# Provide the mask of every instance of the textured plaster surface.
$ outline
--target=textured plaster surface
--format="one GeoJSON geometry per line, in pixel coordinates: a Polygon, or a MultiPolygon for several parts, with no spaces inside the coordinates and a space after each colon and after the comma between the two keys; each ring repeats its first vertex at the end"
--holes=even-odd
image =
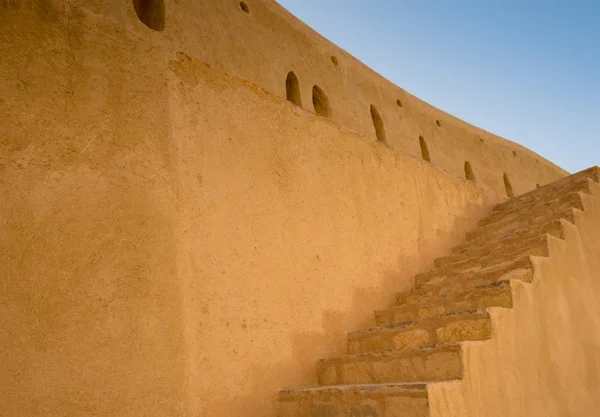
{"type": "Polygon", "coordinates": [[[0,290],[0,408],[4,415],[53,416],[76,415],[112,416],[275,415],[275,394],[281,386],[315,382],[310,366],[320,357],[344,351],[346,331],[365,326],[374,308],[393,301],[391,294],[412,284],[412,275],[430,266],[431,260],[462,239],[462,234],[499,199],[460,178],[449,176],[423,161],[397,152],[369,137],[361,136],[250,85],[170,51],[158,49],[112,27],[98,26],[97,17],[74,7],[71,22],[48,20],[2,20],[4,54],[0,135],[2,139],[0,290]]]}
{"type": "MultiPolygon", "coordinates": [[[[331,106],[331,120],[356,131],[374,137],[376,133],[369,106],[374,105],[383,122],[387,142],[390,146],[419,157],[422,153],[419,142],[420,135],[427,145],[431,162],[456,176],[466,177],[464,164],[468,160],[478,184],[505,195],[503,172],[508,174],[515,196],[568,174],[564,170],[521,146],[474,127],[431,106],[391,83],[333,44],[324,39],[293,16],[274,1],[258,0],[247,1],[250,13],[244,13],[238,0],[165,0],[165,15],[164,30],[159,32],[146,27],[137,17],[132,1],[114,0],[4,0],[3,27],[17,37],[32,30],[39,34],[46,33],[45,43],[65,42],[76,51],[83,39],[91,39],[91,34],[100,30],[104,36],[93,41],[93,50],[85,49],[60,65],[65,72],[89,60],[99,65],[107,65],[106,58],[100,51],[118,46],[126,35],[137,47],[128,50],[128,57],[140,54],[157,61],[159,50],[181,51],[216,68],[250,81],[281,97],[286,97],[286,77],[292,70],[299,80],[300,94],[304,108],[313,111],[312,92],[315,85],[324,91],[331,106]],[[331,56],[337,57],[338,66],[333,64],[331,56]],[[41,28],[51,29],[50,34],[41,28]]],[[[16,46],[10,37],[2,42],[9,46],[16,46]]],[[[139,73],[142,77],[145,71],[141,66],[139,73]]],[[[372,39],[375,48],[378,39],[372,39]]]]}
{"type": "Polygon", "coordinates": [[[174,89],[169,99],[173,110],[173,151],[178,178],[179,224],[178,272],[182,283],[192,410],[201,414],[216,412],[223,415],[274,414],[274,393],[282,386],[316,383],[313,365],[318,358],[344,352],[347,332],[371,323],[373,309],[393,302],[394,290],[411,286],[413,273],[419,272],[446,248],[462,240],[462,233],[488,210],[490,200],[468,181],[449,177],[420,160],[400,154],[373,139],[360,136],[238,81],[233,82],[202,65],[182,57],[170,63],[169,85],[174,89]],[[235,112],[198,104],[204,102],[240,103],[235,112]]]}
{"type": "Polygon", "coordinates": [[[470,157],[479,184],[503,193],[502,171],[509,170],[516,193],[565,175],[563,171],[520,147],[488,135],[434,109],[389,84],[338,49],[340,68],[330,67],[331,46],[271,2],[250,2],[251,14],[240,11],[238,1],[168,1],[165,32],[153,32],[139,22],[129,1],[3,1],[0,17],[0,359],[0,411],[6,416],[118,416],[275,415],[276,391],[282,386],[314,383],[314,360],[344,352],[346,332],[369,324],[372,310],[393,302],[393,292],[412,286],[412,276],[431,267],[433,258],[447,253],[501,197],[462,179],[463,159],[470,157]],[[319,84],[327,93],[334,109],[331,121],[283,101],[286,73],[293,67],[303,88],[303,103],[310,103],[311,84],[319,84]],[[424,130],[433,161],[454,175],[376,141],[369,114],[370,101],[378,105],[393,147],[418,155],[418,133],[424,130]],[[427,134],[438,114],[448,131],[427,134]],[[213,65],[212,70],[175,52],[181,50],[213,65]],[[405,101],[404,114],[391,113],[398,94],[405,101]],[[253,81],[254,85],[224,74],[219,68],[253,81]]]}

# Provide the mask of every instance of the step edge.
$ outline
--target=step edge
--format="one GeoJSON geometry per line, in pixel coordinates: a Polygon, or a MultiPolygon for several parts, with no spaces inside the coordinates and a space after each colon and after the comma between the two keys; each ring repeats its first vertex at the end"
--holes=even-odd
{"type": "Polygon", "coordinates": [[[379,351],[367,352],[363,352],[352,354],[346,354],[329,358],[322,358],[317,361],[317,366],[328,363],[346,363],[356,361],[362,361],[362,358],[367,359],[371,357],[382,357],[391,355],[394,356],[409,356],[421,352],[431,352],[435,353],[439,351],[443,352],[447,351],[461,355],[462,342],[454,342],[450,343],[433,344],[422,346],[415,346],[397,350],[392,349],[379,351]]]}
{"type": "Polygon", "coordinates": [[[432,320],[435,318],[448,318],[452,316],[469,315],[476,315],[478,314],[486,318],[490,317],[486,307],[478,309],[472,309],[459,312],[455,312],[416,320],[412,320],[388,325],[370,327],[347,333],[350,341],[350,335],[364,335],[383,332],[392,332],[396,330],[401,330],[407,328],[409,325],[432,320]]]}

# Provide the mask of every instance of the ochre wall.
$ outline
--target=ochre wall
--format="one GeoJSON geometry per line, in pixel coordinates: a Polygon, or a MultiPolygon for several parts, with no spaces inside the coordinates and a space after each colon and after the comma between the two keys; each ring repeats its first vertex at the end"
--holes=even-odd
{"type": "Polygon", "coordinates": [[[600,355],[600,317],[597,295],[600,291],[598,272],[600,268],[600,238],[597,231],[600,220],[600,185],[593,183],[593,196],[585,196],[584,203],[585,212],[579,214],[574,225],[564,221],[565,240],[550,237],[550,256],[546,258],[535,258],[535,273],[532,285],[514,280],[514,307],[510,309],[493,309],[492,316],[494,337],[487,342],[465,342],[463,354],[465,377],[463,382],[435,384],[430,390],[431,417],[461,417],[546,416],[550,417],[571,416],[597,417],[600,406],[600,368],[598,362],[600,355]]]}
{"type": "Polygon", "coordinates": [[[2,100],[0,110],[0,220],[0,363],[0,407],[3,415],[53,416],[76,415],[113,416],[275,415],[275,395],[280,386],[313,383],[312,365],[318,357],[343,352],[346,332],[368,324],[372,310],[392,301],[394,291],[408,288],[414,274],[431,266],[431,260],[456,244],[500,196],[445,173],[427,163],[297,107],[246,82],[191,61],[167,47],[153,44],[75,5],[69,9],[37,8],[5,9],[0,18],[2,100]]]}
{"type": "Polygon", "coordinates": [[[344,351],[346,332],[369,324],[371,310],[392,302],[394,292],[412,285],[412,275],[431,267],[431,259],[448,252],[504,192],[501,172],[508,172],[516,194],[563,176],[565,172],[524,148],[474,128],[431,107],[391,84],[311,31],[273,2],[248,1],[251,14],[242,12],[237,1],[168,1],[165,32],[153,32],[138,21],[131,3],[113,0],[5,1],[0,16],[0,292],[0,409],[4,415],[53,416],[75,415],[118,416],[274,415],[276,391],[282,386],[313,383],[314,360],[344,351]],[[325,89],[334,108],[330,121],[284,101],[285,76],[293,69],[300,79],[304,107],[310,108],[313,83],[325,89]],[[375,140],[368,105],[376,104],[386,125],[389,147],[375,140]],[[447,172],[420,159],[418,135],[427,139],[432,161],[447,172]],[[472,163],[480,188],[462,178],[465,159],[472,163]],[[210,64],[212,69],[185,57],[179,50],[210,64]],[[332,65],[330,55],[338,56],[339,68],[332,65]],[[247,83],[221,70],[255,82],[247,83]]]}
{"type": "Polygon", "coordinates": [[[148,46],[115,27],[106,27],[74,6],[69,16],[41,1],[29,10],[24,3],[12,2],[0,11],[0,334],[0,416],[164,416],[185,415],[187,404],[185,392],[185,349],[180,284],[177,278],[176,236],[177,212],[170,156],[170,120],[163,66],[156,57],[142,53],[148,46]]]}
{"type": "MultiPolygon", "coordinates": [[[[427,104],[385,79],[343,50],[326,40],[271,0],[246,0],[250,13],[244,13],[238,0],[165,0],[165,15],[164,30],[160,32],[148,28],[137,17],[131,0],[36,0],[38,16],[47,20],[61,14],[64,21],[71,15],[76,20],[79,13],[95,15],[94,21],[104,25],[115,25],[138,37],[147,47],[134,53],[153,55],[158,45],[174,51],[181,51],[196,59],[252,82],[281,97],[286,97],[285,81],[289,71],[294,71],[299,80],[303,107],[312,111],[312,87],[317,84],[326,92],[332,107],[332,120],[355,131],[373,136],[375,132],[369,108],[372,104],[378,109],[384,124],[388,145],[421,158],[419,136],[423,137],[428,147],[432,163],[457,176],[465,177],[464,166],[466,160],[470,162],[479,185],[505,194],[503,172],[507,173],[516,195],[553,181],[568,173],[528,149],[470,125],[427,104]],[[331,56],[337,56],[338,67],[332,63],[331,56]],[[402,107],[397,106],[397,100],[401,101],[402,107]]],[[[121,36],[116,32],[109,32],[108,37],[121,36]]],[[[378,39],[372,39],[375,48],[378,39]]],[[[75,63],[83,57],[74,57],[75,63]]]]}
{"type": "Polygon", "coordinates": [[[392,303],[395,290],[411,287],[413,275],[431,265],[431,260],[462,240],[463,234],[490,205],[479,190],[463,179],[449,177],[421,160],[400,154],[371,138],[362,137],[288,103],[183,58],[171,66],[172,140],[179,181],[179,276],[182,282],[190,376],[190,400],[197,415],[274,415],[274,394],[281,386],[315,384],[314,365],[316,358],[344,352],[346,332],[371,324],[373,309],[392,303]]]}

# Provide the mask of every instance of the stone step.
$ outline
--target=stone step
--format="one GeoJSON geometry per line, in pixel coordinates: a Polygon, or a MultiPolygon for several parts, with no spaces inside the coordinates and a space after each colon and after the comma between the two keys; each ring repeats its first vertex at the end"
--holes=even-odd
{"type": "Polygon", "coordinates": [[[454,280],[467,280],[481,278],[486,277],[490,279],[509,273],[512,269],[527,268],[531,267],[530,256],[523,256],[523,257],[485,268],[476,270],[463,272],[450,270],[447,268],[438,268],[425,273],[418,274],[415,278],[415,289],[419,290],[424,287],[430,285],[438,285],[449,279],[454,280]]]}
{"type": "Polygon", "coordinates": [[[441,266],[432,270],[427,273],[417,275],[417,277],[428,274],[442,276],[440,275],[449,276],[477,271],[507,262],[515,259],[519,259],[528,256],[548,256],[548,245],[547,243],[548,235],[543,235],[531,240],[529,245],[516,245],[505,247],[500,247],[496,250],[484,256],[459,258],[463,260],[441,266]]]}
{"type": "Polygon", "coordinates": [[[323,359],[318,362],[317,369],[318,381],[320,385],[359,384],[398,382],[438,381],[460,379],[462,375],[462,366],[460,344],[448,344],[424,347],[418,347],[378,352],[372,352],[341,356],[336,358],[323,359]]]}
{"type": "Polygon", "coordinates": [[[526,256],[548,256],[547,234],[535,240],[537,244],[532,244],[529,246],[516,246],[499,249],[485,256],[470,258],[469,257],[459,262],[452,263],[441,268],[453,273],[462,273],[471,271],[475,271],[504,263],[508,261],[526,256]]]}
{"type": "Polygon", "coordinates": [[[457,342],[471,340],[485,340],[491,338],[491,323],[489,313],[485,310],[475,310],[464,312],[456,313],[419,320],[362,330],[348,334],[348,353],[352,354],[388,350],[397,350],[405,348],[457,342]]]}
{"type": "Polygon", "coordinates": [[[519,215],[514,218],[505,219],[505,220],[480,226],[474,230],[466,233],[467,240],[480,236],[505,231],[512,231],[526,228],[532,225],[541,224],[568,216],[572,213],[574,209],[583,210],[583,203],[581,199],[581,195],[578,193],[579,204],[571,204],[571,202],[555,209],[533,212],[526,215],[519,215]]]}
{"type": "Polygon", "coordinates": [[[445,295],[438,295],[417,297],[406,303],[383,310],[375,311],[375,320],[376,326],[384,326],[449,314],[491,307],[503,307],[508,308],[512,307],[512,294],[510,281],[502,281],[482,286],[470,288],[445,295]]]}
{"type": "Polygon", "coordinates": [[[279,394],[279,410],[278,417],[419,417],[425,417],[429,415],[429,409],[427,385],[423,383],[403,384],[390,384],[381,384],[343,385],[329,386],[305,387],[293,389],[282,389],[279,394]]]}
{"type": "Polygon", "coordinates": [[[531,247],[532,253],[538,255],[540,247],[547,248],[547,234],[533,236],[525,239],[510,239],[510,237],[503,240],[497,240],[494,245],[489,244],[477,247],[472,247],[467,250],[447,256],[435,259],[434,263],[436,267],[441,268],[455,264],[459,264],[471,259],[486,259],[493,256],[501,257],[503,253],[510,254],[520,252],[531,247]]]}
{"type": "MultiPolygon", "coordinates": [[[[553,220],[548,223],[543,223],[524,230],[518,230],[513,233],[489,239],[474,240],[468,241],[451,249],[452,254],[463,254],[471,250],[475,253],[479,253],[483,254],[491,252],[497,245],[511,244],[518,241],[525,240],[546,234],[560,238],[564,238],[564,231],[562,219],[553,220]]],[[[483,238],[488,237],[483,235],[483,238]]]]}
{"type": "Polygon", "coordinates": [[[552,198],[553,196],[574,191],[579,189],[579,187],[583,187],[582,191],[588,191],[587,188],[589,185],[588,179],[596,182],[600,182],[600,168],[596,166],[587,169],[558,180],[539,188],[528,192],[499,204],[494,207],[494,211],[506,210],[517,205],[523,204],[541,198],[552,198]]]}
{"type": "Polygon", "coordinates": [[[571,207],[583,210],[582,194],[585,194],[580,191],[576,191],[565,194],[561,194],[555,198],[551,199],[537,199],[527,204],[517,206],[510,210],[503,210],[494,212],[488,217],[478,222],[478,227],[482,227],[488,225],[495,225],[499,227],[509,223],[525,219],[530,219],[551,211],[556,211],[567,207],[571,207]]]}
{"type": "Polygon", "coordinates": [[[521,267],[505,270],[504,265],[487,268],[477,272],[459,275],[447,276],[431,281],[420,288],[409,291],[396,294],[396,304],[400,305],[413,302],[418,299],[425,297],[441,296],[446,297],[452,293],[461,292],[470,289],[489,285],[503,281],[518,280],[526,282],[532,282],[534,273],[532,264],[526,267],[521,267]]]}
{"type": "Polygon", "coordinates": [[[467,233],[465,244],[468,245],[475,244],[478,242],[493,240],[499,237],[505,236],[553,222],[557,220],[563,219],[573,223],[575,220],[575,214],[578,209],[568,208],[564,208],[559,211],[554,211],[538,217],[508,224],[501,228],[479,228],[467,233]]]}
{"type": "Polygon", "coordinates": [[[523,207],[531,204],[535,204],[536,201],[550,201],[564,195],[575,192],[580,192],[589,194],[590,181],[594,181],[593,179],[585,177],[578,177],[580,178],[570,179],[562,184],[554,183],[538,189],[533,190],[527,193],[494,206],[492,213],[493,215],[499,212],[504,212],[511,211],[519,207],[523,207]]]}

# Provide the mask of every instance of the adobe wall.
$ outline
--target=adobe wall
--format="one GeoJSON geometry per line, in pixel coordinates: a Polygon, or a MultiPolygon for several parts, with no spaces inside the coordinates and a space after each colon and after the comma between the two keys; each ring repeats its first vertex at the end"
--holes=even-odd
{"type": "MultiPolygon", "coordinates": [[[[521,146],[474,127],[425,103],[379,75],[349,54],[320,36],[273,1],[259,0],[244,1],[249,13],[243,11],[238,0],[182,0],[178,2],[165,1],[165,24],[163,32],[153,32],[138,21],[133,13],[119,1],[112,0],[110,15],[122,25],[144,37],[152,37],[209,64],[253,82],[282,97],[286,97],[286,77],[291,70],[298,77],[302,107],[313,111],[313,85],[319,86],[328,97],[331,108],[331,119],[358,132],[376,135],[369,106],[374,105],[382,119],[387,143],[393,147],[421,157],[420,136],[426,144],[431,162],[458,176],[465,176],[464,162],[469,161],[479,185],[488,187],[504,194],[503,172],[507,174],[516,195],[564,176],[566,172],[538,155],[521,146]],[[332,63],[333,56],[338,64],[332,63]]],[[[402,43],[399,39],[398,51],[390,51],[390,55],[402,52],[402,43]]],[[[372,39],[373,47],[377,47],[377,39],[372,39]]]]}
{"type": "Polygon", "coordinates": [[[6,416],[126,416],[143,415],[170,416],[186,414],[185,385],[186,367],[181,298],[177,275],[176,248],[177,202],[174,196],[170,152],[170,117],[162,63],[142,53],[146,46],[117,28],[102,25],[100,19],[91,19],[74,5],[69,16],[40,1],[35,8],[2,8],[0,16],[0,269],[0,415],[6,416]]]}
{"type": "Polygon", "coordinates": [[[51,416],[78,415],[111,416],[274,415],[276,392],[281,386],[314,383],[313,366],[315,359],[344,351],[346,332],[369,324],[371,311],[393,301],[394,292],[412,285],[412,275],[432,266],[431,261],[460,240],[500,197],[415,158],[302,109],[251,84],[192,61],[165,45],[137,34],[100,15],[76,5],[65,9],[48,7],[4,9],[0,17],[2,93],[0,111],[0,277],[0,407],[6,415],[51,416]]]}
{"type": "Polygon", "coordinates": [[[315,384],[314,360],[346,351],[346,332],[371,324],[373,310],[392,303],[396,289],[413,286],[413,275],[431,265],[432,259],[463,239],[464,234],[489,207],[489,200],[468,181],[447,176],[421,160],[397,152],[370,138],[362,137],[320,117],[307,113],[280,99],[214,74],[211,70],[184,57],[172,64],[171,95],[173,140],[176,155],[181,206],[179,273],[183,288],[190,364],[191,402],[198,415],[275,415],[273,394],[282,386],[315,384]],[[203,103],[234,103],[235,110],[203,103]]]}
{"type": "Polygon", "coordinates": [[[530,284],[516,280],[512,282],[514,305],[512,309],[491,309],[494,337],[489,341],[464,343],[463,356],[465,375],[463,381],[432,385],[429,396],[432,417],[576,416],[597,416],[600,405],[600,367],[597,360],[600,355],[600,315],[597,298],[600,287],[597,272],[600,268],[600,241],[597,230],[600,219],[600,185],[594,183],[592,196],[584,196],[584,212],[577,215],[575,225],[564,221],[565,239],[549,237],[550,256],[546,258],[534,258],[534,281],[530,284]]]}
{"type": "MultiPolygon", "coordinates": [[[[465,162],[469,162],[479,185],[506,194],[503,173],[507,175],[515,195],[528,191],[564,176],[566,172],[528,149],[470,125],[427,104],[382,77],[346,52],[317,34],[272,0],[247,0],[243,10],[239,0],[148,0],[144,1],[102,0],[35,0],[37,13],[43,19],[52,19],[56,13],[92,13],[101,24],[111,23],[140,37],[149,47],[139,53],[152,55],[157,45],[183,52],[214,67],[248,80],[281,97],[286,97],[286,79],[291,70],[298,79],[302,107],[313,111],[313,86],[318,86],[327,96],[331,109],[330,119],[357,132],[374,136],[375,131],[370,109],[374,105],[381,119],[388,145],[421,158],[422,152],[420,136],[426,145],[430,161],[456,176],[465,177],[465,162]],[[144,25],[136,15],[134,3],[163,4],[164,19],[156,31],[144,25]]],[[[397,50],[389,53],[401,53],[401,39],[397,50]]],[[[374,48],[378,40],[372,39],[374,48]]]]}

